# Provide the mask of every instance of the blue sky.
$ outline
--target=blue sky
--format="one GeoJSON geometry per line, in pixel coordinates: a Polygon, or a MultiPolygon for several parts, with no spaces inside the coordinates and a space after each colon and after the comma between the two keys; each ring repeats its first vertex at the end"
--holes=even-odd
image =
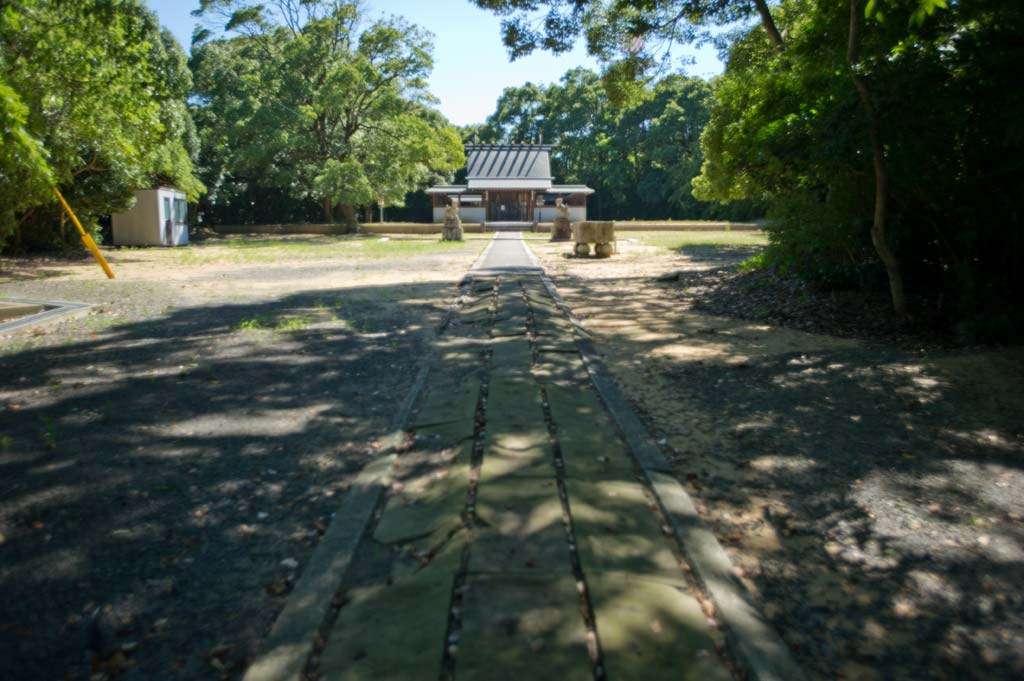
{"type": "MultiPolygon", "coordinates": [[[[387,15],[399,15],[435,34],[435,67],[430,82],[431,92],[440,99],[439,109],[453,123],[460,125],[482,122],[492,112],[503,89],[529,82],[555,82],[566,70],[582,65],[597,69],[596,61],[586,55],[581,43],[569,54],[557,56],[539,52],[510,64],[501,42],[500,20],[492,13],[479,9],[467,0],[364,0],[371,18],[387,15]]],[[[199,5],[198,0],[144,0],[158,15],[162,24],[172,31],[187,51],[190,45],[192,30],[196,21],[189,13],[199,5]]],[[[711,47],[699,49],[687,48],[680,55],[694,57],[695,63],[686,70],[689,74],[706,78],[721,72],[722,65],[711,47]]]]}

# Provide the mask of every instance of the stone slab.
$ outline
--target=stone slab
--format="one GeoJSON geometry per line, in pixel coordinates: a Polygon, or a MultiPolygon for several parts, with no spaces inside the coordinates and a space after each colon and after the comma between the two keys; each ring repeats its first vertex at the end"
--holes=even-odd
{"type": "Polygon", "coordinates": [[[732,676],[717,656],[712,636],[698,601],[680,589],[667,584],[640,579],[636,575],[625,573],[597,574],[587,573],[587,582],[608,679],[634,679],[646,681],[729,681],[732,676]]]}
{"type": "Polygon", "coordinates": [[[589,480],[606,479],[631,479],[634,471],[633,460],[595,392],[587,385],[570,388],[548,383],[546,389],[550,410],[556,429],[567,477],[589,480]]]}
{"type": "Polygon", "coordinates": [[[540,388],[528,371],[529,367],[525,367],[526,371],[520,376],[492,376],[488,394],[487,425],[488,431],[510,426],[529,426],[540,425],[546,428],[541,399],[540,388]]]}
{"type": "Polygon", "coordinates": [[[558,576],[474,575],[467,579],[463,602],[462,637],[456,658],[456,675],[460,681],[593,681],[593,673],[585,642],[585,631],[579,609],[579,600],[574,579],[568,574],[558,576]]]}
{"type": "Polygon", "coordinates": [[[501,338],[495,340],[491,360],[491,368],[492,372],[506,373],[519,371],[524,373],[528,371],[531,365],[533,352],[530,343],[524,338],[501,338]]]}
{"type": "Polygon", "coordinates": [[[460,448],[474,436],[475,418],[466,418],[416,427],[415,434],[415,446],[419,449],[426,451],[436,451],[450,447],[460,448]]]}
{"type": "Polygon", "coordinates": [[[472,573],[493,572],[557,572],[570,570],[570,557],[562,516],[562,506],[554,476],[546,478],[516,477],[481,481],[477,491],[476,510],[479,532],[471,548],[469,568],[472,573]]]}
{"type": "MultiPolygon", "coordinates": [[[[493,447],[485,449],[483,464],[480,473],[481,482],[513,477],[536,478],[546,478],[554,475],[552,452],[545,441],[544,445],[528,449],[493,447]]],[[[547,438],[546,432],[542,437],[547,438]]]]}
{"type": "Polygon", "coordinates": [[[497,322],[489,331],[490,336],[494,338],[506,337],[525,336],[527,330],[524,321],[520,319],[508,320],[514,323],[497,322]]]}
{"type": "Polygon", "coordinates": [[[462,419],[472,419],[476,412],[476,403],[480,393],[480,379],[474,376],[464,376],[457,382],[438,382],[428,386],[426,394],[421,398],[415,414],[410,421],[410,426],[426,425],[462,419]]]}
{"type": "Polygon", "coordinates": [[[541,381],[549,385],[553,383],[564,384],[576,389],[590,382],[584,364],[577,353],[544,353],[539,355],[537,363],[533,367],[533,374],[541,381]]]}
{"type": "Polygon", "coordinates": [[[373,536],[375,540],[387,544],[410,542],[419,539],[425,539],[418,548],[424,552],[440,544],[452,532],[462,524],[461,513],[465,508],[469,483],[469,465],[455,465],[452,469],[431,472],[404,483],[402,488],[391,493],[373,536]]]}
{"type": "Polygon", "coordinates": [[[320,658],[321,678],[325,681],[363,681],[426,678],[434,679],[439,676],[446,643],[445,638],[454,578],[461,558],[462,542],[453,542],[420,571],[409,576],[396,578],[392,583],[353,589],[347,594],[348,602],[342,607],[320,658]]]}
{"type": "Polygon", "coordinates": [[[487,480],[508,476],[534,476],[549,477],[553,476],[551,444],[542,406],[539,386],[528,373],[521,377],[505,376],[497,372],[491,379],[488,407],[488,417],[480,479],[487,480]]]}
{"type": "Polygon", "coordinates": [[[484,297],[465,304],[459,310],[460,315],[470,315],[483,312],[489,314],[493,301],[490,297],[484,297]]]}
{"type": "Polygon", "coordinates": [[[575,354],[577,349],[572,340],[559,337],[549,339],[544,337],[540,337],[537,343],[537,350],[541,353],[560,353],[575,354]]]}
{"type": "Polygon", "coordinates": [[[615,571],[628,572],[638,577],[645,577],[682,585],[685,581],[677,559],[669,544],[670,538],[664,535],[640,483],[628,480],[606,480],[595,482],[566,479],[566,486],[580,562],[585,573],[615,571]]]}

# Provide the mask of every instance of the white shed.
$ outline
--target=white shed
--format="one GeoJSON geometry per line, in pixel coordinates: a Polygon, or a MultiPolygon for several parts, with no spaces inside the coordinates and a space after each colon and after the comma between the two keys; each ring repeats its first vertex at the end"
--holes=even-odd
{"type": "Polygon", "coordinates": [[[126,211],[112,215],[113,244],[120,245],[180,246],[188,244],[188,212],[186,194],[174,188],[161,187],[154,189],[135,191],[136,202],[134,206],[126,211]]]}

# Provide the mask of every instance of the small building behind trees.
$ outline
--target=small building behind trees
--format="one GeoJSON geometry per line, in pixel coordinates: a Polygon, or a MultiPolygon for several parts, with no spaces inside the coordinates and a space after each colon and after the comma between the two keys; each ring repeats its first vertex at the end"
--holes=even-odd
{"type": "Polygon", "coordinates": [[[443,222],[445,210],[454,197],[458,197],[460,219],[466,222],[529,223],[554,221],[556,200],[561,197],[569,210],[570,221],[586,220],[587,197],[595,191],[584,185],[554,185],[550,167],[550,145],[536,144],[499,144],[495,145],[470,145],[466,146],[467,162],[466,185],[437,185],[427,190],[432,200],[434,223],[443,222]]]}
{"type": "Polygon", "coordinates": [[[126,211],[112,215],[113,244],[120,245],[182,246],[188,244],[188,207],[186,193],[173,188],[161,187],[160,188],[135,191],[136,204],[126,211]]]}

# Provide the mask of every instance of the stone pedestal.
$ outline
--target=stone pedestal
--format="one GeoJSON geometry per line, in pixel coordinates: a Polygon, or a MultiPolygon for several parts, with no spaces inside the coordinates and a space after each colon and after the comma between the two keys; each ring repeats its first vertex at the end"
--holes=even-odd
{"type": "Polygon", "coordinates": [[[575,252],[580,256],[587,256],[590,252],[590,244],[595,244],[594,253],[598,258],[605,258],[611,256],[615,251],[614,242],[615,244],[614,223],[610,221],[585,221],[572,224],[572,238],[576,243],[575,252]]]}
{"type": "Polygon", "coordinates": [[[572,238],[570,222],[568,218],[558,217],[554,220],[551,241],[568,241],[572,238]]]}
{"type": "Polygon", "coordinates": [[[446,217],[442,234],[442,240],[447,241],[463,241],[463,231],[461,221],[458,217],[450,218],[446,217]]]}

